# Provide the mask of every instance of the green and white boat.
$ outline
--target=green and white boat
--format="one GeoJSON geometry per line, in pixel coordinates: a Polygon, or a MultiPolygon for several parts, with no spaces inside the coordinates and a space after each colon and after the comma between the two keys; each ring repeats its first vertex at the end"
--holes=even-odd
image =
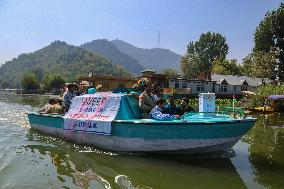
{"type": "MultiPolygon", "coordinates": [[[[140,119],[140,112],[138,106],[138,100],[131,96],[123,95],[119,95],[119,107],[113,120],[109,122],[111,128],[109,133],[98,132],[86,129],[89,125],[90,128],[96,124],[73,124],[73,130],[64,126],[68,116],[60,115],[42,114],[34,112],[28,114],[31,128],[47,134],[80,144],[95,146],[99,148],[115,152],[152,153],[187,154],[198,154],[212,152],[224,152],[228,150],[246,134],[256,121],[256,118],[234,118],[227,115],[223,115],[215,113],[196,113],[188,114],[185,119],[169,121],[159,121],[151,119],[140,119]]],[[[92,97],[92,95],[80,96],[81,100],[87,99],[92,97]]],[[[76,106],[73,102],[71,106],[76,106]]],[[[95,95],[100,95],[99,93],[95,95]]],[[[102,95],[107,95],[103,93],[102,95]]]]}

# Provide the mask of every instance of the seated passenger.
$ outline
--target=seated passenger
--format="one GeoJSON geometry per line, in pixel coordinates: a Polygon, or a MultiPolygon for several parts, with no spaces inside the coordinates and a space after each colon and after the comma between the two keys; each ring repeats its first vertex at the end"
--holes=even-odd
{"type": "Polygon", "coordinates": [[[156,105],[151,111],[149,115],[149,118],[157,120],[165,121],[169,120],[173,120],[179,118],[179,116],[177,116],[169,114],[163,114],[163,109],[162,109],[164,105],[165,102],[167,102],[163,99],[161,97],[158,101],[157,99],[156,105]]]}
{"type": "Polygon", "coordinates": [[[36,112],[43,113],[47,113],[47,109],[48,111],[50,107],[54,102],[56,100],[52,98],[50,99],[49,100],[47,104],[46,104],[41,108],[36,112]]]}
{"type": "Polygon", "coordinates": [[[151,96],[154,102],[156,103],[156,101],[160,98],[162,98],[163,94],[162,95],[162,91],[159,85],[157,83],[153,85],[153,90],[151,94],[151,96]]]}
{"type": "Polygon", "coordinates": [[[181,116],[182,115],[187,112],[195,112],[195,111],[190,105],[189,107],[189,102],[188,98],[182,98],[180,106],[178,109],[177,114],[181,116]]]}
{"type": "Polygon", "coordinates": [[[89,88],[87,90],[86,94],[95,94],[97,92],[96,88],[92,87],[94,86],[89,86],[89,88]]]}
{"type": "Polygon", "coordinates": [[[145,90],[139,97],[139,106],[141,110],[142,114],[141,113],[142,118],[146,119],[147,118],[149,117],[149,114],[151,110],[155,107],[155,103],[153,101],[151,97],[151,85],[149,84],[150,85],[145,85],[145,90]]]}
{"type": "Polygon", "coordinates": [[[63,114],[64,112],[62,106],[60,105],[60,101],[56,99],[55,99],[53,104],[51,104],[51,105],[47,111],[46,113],[51,113],[55,114],[53,113],[58,114],[63,114]]]}
{"type": "Polygon", "coordinates": [[[175,104],[175,100],[173,95],[171,95],[168,100],[168,102],[164,107],[164,113],[171,114],[171,115],[175,115],[177,113],[178,109],[175,104]]]}
{"type": "Polygon", "coordinates": [[[61,105],[60,104],[59,100],[53,98],[51,99],[50,99],[48,103],[42,108],[39,110],[38,111],[38,112],[43,113],[54,113],[61,114],[63,113],[63,109],[61,105]]]}

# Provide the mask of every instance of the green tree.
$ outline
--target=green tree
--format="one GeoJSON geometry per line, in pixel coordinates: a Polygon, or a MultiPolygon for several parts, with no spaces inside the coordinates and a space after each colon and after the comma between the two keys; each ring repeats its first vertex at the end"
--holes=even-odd
{"type": "Polygon", "coordinates": [[[186,56],[182,57],[181,62],[181,68],[183,76],[183,77],[188,78],[197,78],[200,72],[201,72],[200,69],[201,62],[198,56],[193,54],[187,54],[186,56]]]}
{"type": "Polygon", "coordinates": [[[258,52],[254,52],[246,57],[243,61],[243,68],[244,74],[251,77],[270,78],[274,79],[275,75],[275,68],[277,64],[276,59],[274,54],[269,52],[268,53],[258,52]]]}
{"type": "Polygon", "coordinates": [[[39,83],[36,78],[35,74],[31,73],[27,73],[29,74],[25,74],[22,79],[21,82],[23,89],[28,90],[35,90],[39,89],[40,86],[39,83]]]}
{"type": "Polygon", "coordinates": [[[44,91],[48,91],[52,89],[50,88],[49,84],[51,79],[51,75],[47,74],[45,75],[44,76],[41,83],[41,87],[44,91]]]}
{"type": "Polygon", "coordinates": [[[61,86],[65,84],[65,79],[59,75],[55,75],[52,77],[51,78],[49,82],[49,88],[52,89],[57,89],[61,88],[61,86]]]}
{"type": "Polygon", "coordinates": [[[1,88],[6,89],[4,88],[9,88],[10,86],[9,82],[7,81],[0,81],[0,84],[1,88]]]}
{"type": "Polygon", "coordinates": [[[31,70],[31,72],[35,75],[38,82],[41,82],[44,76],[44,72],[42,68],[38,67],[33,67],[31,70]]]}
{"type": "Polygon", "coordinates": [[[167,69],[163,69],[161,72],[161,73],[166,75],[168,77],[177,77],[179,75],[178,71],[174,69],[169,68],[167,69]]]}
{"type": "Polygon", "coordinates": [[[236,59],[228,60],[225,59],[221,60],[218,59],[213,62],[213,65],[212,72],[216,74],[233,75],[241,75],[241,66],[239,66],[236,59]]]}
{"type": "Polygon", "coordinates": [[[279,73],[280,79],[284,80],[284,73],[283,75],[284,67],[284,14],[284,3],[281,3],[279,7],[279,8],[267,12],[265,16],[256,29],[256,31],[254,35],[254,39],[255,45],[253,51],[256,52],[275,53],[276,57],[280,60],[279,67],[279,73]]]}
{"type": "Polygon", "coordinates": [[[195,77],[202,72],[206,74],[206,78],[209,79],[211,74],[212,69],[212,65],[215,60],[221,60],[225,59],[229,48],[226,42],[226,38],[219,33],[209,32],[206,33],[201,35],[198,41],[194,42],[190,42],[188,46],[187,47],[187,51],[181,62],[181,66],[183,74],[186,77],[195,77]]]}
{"type": "Polygon", "coordinates": [[[54,75],[46,74],[43,79],[41,85],[43,90],[48,91],[50,91],[54,89],[58,89],[63,85],[64,85],[66,81],[65,80],[62,76],[58,75],[54,75]]]}

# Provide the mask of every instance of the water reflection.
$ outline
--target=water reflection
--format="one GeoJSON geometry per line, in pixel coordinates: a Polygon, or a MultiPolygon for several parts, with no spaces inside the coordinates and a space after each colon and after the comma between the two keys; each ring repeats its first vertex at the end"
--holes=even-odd
{"type": "Polygon", "coordinates": [[[37,95],[23,95],[6,92],[0,92],[0,98],[2,102],[11,103],[16,103],[33,106],[34,107],[40,107],[44,105],[48,102],[49,96],[37,95]]]}
{"type": "Polygon", "coordinates": [[[187,188],[191,186],[198,188],[246,188],[242,180],[235,169],[229,158],[215,158],[209,159],[194,157],[176,157],[160,156],[152,157],[124,155],[112,155],[101,153],[94,148],[88,147],[88,152],[82,152],[87,147],[78,145],[74,145],[70,143],[59,140],[50,140],[50,136],[43,136],[35,131],[31,131],[27,133],[29,140],[35,140],[40,143],[49,145],[27,145],[26,149],[34,153],[38,152],[43,155],[51,157],[51,163],[55,166],[57,174],[57,179],[62,182],[65,182],[64,178],[68,177],[72,178],[72,182],[77,186],[86,187],[90,187],[94,183],[104,188],[187,188]],[[235,185],[232,187],[232,182],[235,185]]]}
{"type": "Polygon", "coordinates": [[[258,183],[263,185],[268,188],[283,188],[284,180],[283,182],[284,172],[284,129],[275,127],[275,126],[284,124],[283,113],[275,113],[268,115],[262,115],[258,116],[259,119],[253,130],[250,132],[249,136],[246,141],[250,144],[249,150],[250,154],[249,159],[254,171],[255,179],[258,183]]]}

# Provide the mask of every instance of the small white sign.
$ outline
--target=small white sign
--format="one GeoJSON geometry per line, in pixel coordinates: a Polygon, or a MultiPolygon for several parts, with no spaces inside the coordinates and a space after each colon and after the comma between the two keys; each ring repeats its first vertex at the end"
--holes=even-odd
{"type": "Polygon", "coordinates": [[[200,93],[199,96],[199,112],[215,112],[215,93],[200,93]]]}

